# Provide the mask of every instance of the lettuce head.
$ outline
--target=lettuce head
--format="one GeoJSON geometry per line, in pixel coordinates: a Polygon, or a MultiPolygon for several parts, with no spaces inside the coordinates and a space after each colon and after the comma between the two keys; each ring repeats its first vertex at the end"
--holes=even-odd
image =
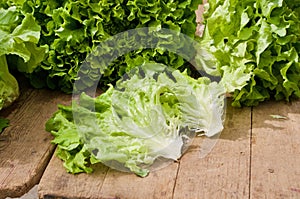
{"type": "Polygon", "coordinates": [[[55,136],[52,142],[58,145],[57,155],[62,159],[67,170],[72,173],[85,172],[91,172],[91,164],[100,162],[110,167],[124,171],[130,171],[140,176],[145,177],[157,162],[157,160],[178,160],[184,152],[195,134],[202,133],[209,137],[220,133],[223,128],[224,94],[224,87],[215,82],[211,82],[208,78],[202,77],[198,79],[193,79],[184,72],[177,70],[171,70],[161,64],[149,63],[136,68],[117,82],[115,87],[110,86],[106,92],[96,97],[91,97],[84,93],[80,95],[79,100],[73,102],[73,106],[59,106],[59,109],[47,123],[45,128],[55,136]]]}

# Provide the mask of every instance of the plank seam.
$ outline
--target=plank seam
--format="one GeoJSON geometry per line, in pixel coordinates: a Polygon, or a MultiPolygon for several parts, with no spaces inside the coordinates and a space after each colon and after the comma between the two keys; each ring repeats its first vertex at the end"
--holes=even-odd
{"type": "Polygon", "coordinates": [[[176,188],[177,182],[178,177],[180,168],[180,161],[177,162],[178,165],[176,174],[174,182],[174,184],[172,192],[172,199],[174,198],[176,188]]]}
{"type": "Polygon", "coordinates": [[[252,181],[251,183],[252,175],[252,150],[253,128],[253,111],[254,107],[251,107],[250,123],[250,141],[249,148],[250,146],[249,153],[249,191],[248,189],[249,194],[248,198],[251,199],[251,188],[252,184],[251,186],[252,181]]]}
{"type": "Polygon", "coordinates": [[[42,169],[41,169],[42,171],[39,178],[37,183],[36,184],[38,185],[42,178],[52,158],[52,157],[56,155],[55,152],[57,147],[56,145],[51,149],[52,146],[48,147],[50,148],[48,152],[43,155],[43,159],[45,155],[46,156],[44,160],[45,165],[44,165],[42,169]],[[48,155],[49,157],[47,157],[47,153],[49,153],[49,155],[48,155]]]}
{"type": "MultiPolygon", "coordinates": [[[[108,174],[111,169],[111,168],[108,167],[106,170],[103,180],[103,183],[102,181],[99,191],[100,189],[100,195],[102,195],[102,192],[104,184],[107,179],[108,178],[106,178],[108,174]]],[[[101,164],[103,163],[99,163],[97,164],[101,164]]]]}

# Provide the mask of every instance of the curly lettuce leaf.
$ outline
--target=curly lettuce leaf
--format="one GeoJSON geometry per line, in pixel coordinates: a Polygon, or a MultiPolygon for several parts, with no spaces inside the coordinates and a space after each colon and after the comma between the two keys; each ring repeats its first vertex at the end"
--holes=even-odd
{"type": "MultiPolygon", "coordinates": [[[[33,1],[31,0],[24,3],[26,5],[34,5],[34,15],[42,27],[40,44],[49,46],[49,51],[46,58],[42,63],[30,77],[32,84],[36,87],[49,86],[47,87],[60,89],[66,92],[71,92],[73,89],[73,84],[77,79],[77,72],[88,54],[92,52],[100,43],[110,37],[122,32],[136,28],[147,27],[152,27],[156,29],[165,28],[177,31],[194,38],[196,27],[195,16],[195,11],[201,0],[174,1],[156,1],[134,0],[109,2],[105,1],[80,1],[68,0],[60,1],[56,0],[46,1],[33,1]]],[[[100,83],[101,87],[106,87],[110,83],[114,82],[127,72],[136,66],[149,61],[154,61],[165,64],[174,68],[184,70],[188,64],[183,58],[172,52],[167,51],[162,49],[142,49],[136,50],[118,58],[103,71],[100,83]]],[[[92,72],[87,75],[87,82],[94,79],[94,74],[92,72]]],[[[169,45],[174,45],[171,40],[168,40],[169,45]]],[[[176,49],[182,48],[180,44],[176,49]]],[[[188,48],[192,51],[193,47],[188,48]]]]}
{"type": "Polygon", "coordinates": [[[40,32],[40,26],[36,22],[32,14],[28,13],[24,13],[20,11],[20,7],[13,5],[7,8],[1,4],[0,11],[0,44],[1,42],[0,51],[0,86],[1,84],[0,93],[0,110],[10,105],[14,101],[16,100],[19,95],[19,89],[17,80],[10,74],[10,70],[15,68],[22,72],[27,73],[31,73],[43,59],[46,51],[46,47],[38,47],[37,44],[39,42],[40,32]]]}
{"type": "Polygon", "coordinates": [[[145,177],[149,172],[148,166],[152,165],[157,158],[162,158],[176,160],[182,155],[182,148],[189,139],[189,133],[201,132],[208,136],[213,136],[223,130],[224,90],[222,86],[205,78],[194,79],[188,76],[186,72],[182,73],[177,70],[170,71],[164,66],[152,63],[143,65],[116,83],[116,87],[110,86],[106,92],[94,98],[82,93],[78,102],[73,102],[72,106],[59,106],[59,111],[46,123],[46,130],[54,135],[53,143],[58,145],[58,156],[64,161],[64,165],[69,173],[91,172],[90,164],[100,162],[118,169],[123,167],[140,176],[145,177]]]}
{"type": "Polygon", "coordinates": [[[220,1],[212,0],[206,5],[205,22],[205,32],[202,40],[203,48],[213,59],[215,67],[209,67],[208,73],[214,75],[218,74],[222,77],[222,81],[228,91],[233,93],[233,106],[240,106],[244,105],[249,106],[257,105],[259,102],[267,100],[271,98],[278,100],[284,99],[288,101],[294,97],[300,98],[300,76],[298,75],[300,70],[299,58],[300,32],[299,7],[300,5],[299,1],[286,1],[280,0],[276,1],[256,0],[239,1],[235,0],[224,0],[220,1]]]}
{"type": "Polygon", "coordinates": [[[0,40],[1,44],[0,49],[0,55],[16,55],[21,58],[21,59],[15,67],[21,72],[29,73],[33,72],[39,63],[44,59],[45,51],[46,51],[45,47],[37,47],[37,43],[39,42],[41,28],[40,28],[32,14],[28,13],[22,13],[17,6],[13,6],[6,9],[0,8],[0,40]]]}

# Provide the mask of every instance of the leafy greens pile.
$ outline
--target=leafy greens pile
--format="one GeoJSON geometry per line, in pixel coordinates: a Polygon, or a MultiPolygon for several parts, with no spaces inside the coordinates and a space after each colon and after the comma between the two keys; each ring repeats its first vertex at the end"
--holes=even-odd
{"type": "MultiPolygon", "coordinates": [[[[46,58],[30,77],[32,84],[36,87],[49,86],[47,87],[60,89],[66,92],[71,92],[73,88],[73,84],[77,77],[77,73],[82,63],[87,56],[99,43],[116,34],[122,32],[132,29],[144,27],[165,28],[177,31],[194,38],[196,27],[195,18],[196,16],[195,11],[202,0],[182,0],[176,1],[170,0],[166,1],[126,0],[108,1],[80,0],[59,0],[41,1],[29,0],[24,2],[24,7],[31,9],[38,23],[42,27],[40,45],[46,45],[50,48],[46,58]]],[[[186,68],[186,61],[181,57],[172,52],[161,49],[139,49],[120,57],[108,66],[98,66],[107,68],[102,75],[100,85],[104,86],[117,80],[125,73],[129,71],[134,67],[150,60],[165,64],[171,67],[183,69],[186,68]]],[[[93,72],[86,74],[87,78],[93,79],[93,72]]],[[[172,40],[168,42],[172,45],[172,40]]],[[[177,48],[182,48],[179,44],[177,48]]]]}
{"type": "Polygon", "coordinates": [[[19,97],[19,88],[18,83],[14,76],[10,73],[9,69],[16,69],[21,72],[27,73],[31,73],[43,59],[46,51],[46,47],[38,47],[41,27],[37,24],[33,15],[22,11],[19,6],[12,6],[6,3],[0,2],[0,44],[1,42],[0,51],[0,110],[8,106],[19,97]]]}
{"type": "Polygon", "coordinates": [[[202,132],[209,137],[220,133],[223,128],[224,88],[215,82],[203,77],[198,79],[191,78],[186,72],[181,73],[177,70],[171,71],[162,65],[149,63],[137,68],[125,78],[117,81],[116,87],[110,86],[106,92],[94,98],[82,93],[78,102],[74,101],[71,107],[59,105],[59,109],[46,124],[46,129],[54,135],[53,143],[58,145],[57,155],[64,161],[64,165],[70,173],[92,172],[90,165],[99,162],[110,165],[111,161],[121,165],[140,176],[145,177],[149,172],[148,167],[154,163],[157,158],[163,158],[176,160],[180,158],[184,146],[189,139],[189,132],[202,132]]]}
{"type": "Polygon", "coordinates": [[[222,82],[226,87],[228,92],[233,92],[233,106],[251,106],[256,105],[260,102],[272,98],[279,100],[283,99],[288,100],[293,97],[300,98],[300,65],[299,61],[300,45],[300,0],[280,0],[276,1],[262,0],[210,0],[206,7],[206,11],[204,15],[205,21],[205,28],[204,35],[201,42],[204,50],[210,53],[209,57],[213,65],[205,67],[210,74],[222,76],[222,82]]]}

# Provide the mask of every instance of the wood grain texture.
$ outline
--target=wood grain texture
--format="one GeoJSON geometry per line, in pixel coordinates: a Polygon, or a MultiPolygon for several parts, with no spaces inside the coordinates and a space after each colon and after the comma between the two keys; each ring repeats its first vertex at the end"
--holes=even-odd
{"type": "Polygon", "coordinates": [[[300,100],[292,103],[276,102],[266,102],[254,108],[251,115],[251,108],[238,109],[227,105],[225,128],[218,139],[197,137],[190,148],[182,157],[179,162],[174,162],[164,168],[152,172],[145,178],[140,178],[133,174],[120,172],[110,169],[103,165],[96,164],[94,173],[74,175],[68,174],[62,165],[62,161],[53,155],[54,146],[50,144],[52,136],[44,130],[45,123],[57,109],[57,103],[70,104],[71,97],[56,91],[25,89],[20,98],[13,106],[0,112],[0,116],[5,116],[11,120],[11,125],[0,136],[0,198],[20,196],[40,181],[39,186],[39,197],[46,199],[54,198],[91,199],[97,199],[102,198],[106,199],[119,198],[125,199],[146,198],[173,198],[177,199],[184,198],[243,198],[279,198],[300,198],[300,100]],[[270,115],[276,115],[283,119],[274,118],[270,115]]]}
{"type": "MultiPolygon", "coordinates": [[[[250,137],[251,121],[251,108],[237,109],[229,107],[224,131],[212,151],[204,158],[199,158],[200,152],[203,148],[198,148],[204,143],[210,143],[201,138],[196,138],[190,149],[182,158],[179,162],[171,164],[164,168],[150,172],[149,176],[142,178],[130,173],[125,173],[117,171],[101,166],[95,169],[95,173],[77,175],[67,174],[65,170],[62,166],[62,162],[55,157],[52,158],[41,180],[39,187],[40,198],[120,198],[124,199],[128,198],[132,199],[139,198],[221,198],[228,197],[249,198],[250,137]]],[[[214,144],[214,139],[211,143],[214,144]]]]}
{"type": "Polygon", "coordinates": [[[29,89],[22,93],[20,99],[12,106],[1,112],[1,116],[4,116],[10,120],[10,125],[0,136],[0,198],[4,198],[8,196],[13,197],[21,196],[36,184],[38,183],[53,152],[54,146],[50,143],[51,137],[49,133],[45,132],[44,127],[45,123],[57,108],[57,104],[69,100],[70,97],[58,92],[49,92],[49,90],[35,90],[29,89]]]}
{"type": "Polygon", "coordinates": [[[250,145],[251,119],[251,108],[247,108],[239,109],[228,106],[224,129],[214,147],[213,146],[214,141],[210,139],[212,150],[204,157],[200,159],[200,154],[201,146],[209,141],[208,138],[197,138],[189,151],[181,158],[179,170],[174,194],[174,198],[178,199],[185,198],[189,199],[196,198],[207,199],[216,198],[249,198],[250,145]]]}
{"type": "Polygon", "coordinates": [[[53,198],[92,199],[96,199],[103,198],[107,199],[114,198],[128,198],[132,199],[137,198],[145,198],[145,196],[151,196],[151,198],[171,198],[177,171],[177,164],[175,163],[169,166],[159,170],[151,172],[149,176],[145,178],[141,178],[131,173],[120,172],[109,168],[101,164],[96,164],[94,168],[94,172],[90,174],[83,173],[75,175],[67,173],[62,165],[62,161],[57,158],[58,157],[53,156],[39,184],[39,197],[44,199],[53,198]]]}
{"type": "Polygon", "coordinates": [[[253,109],[253,131],[252,144],[251,185],[251,198],[272,198],[276,199],[287,198],[300,198],[300,101],[295,101],[289,104],[282,102],[267,102],[253,109]],[[286,117],[286,119],[276,119],[270,116],[273,115],[278,115],[286,117]]]}
{"type": "Polygon", "coordinates": [[[63,166],[63,162],[54,155],[46,169],[44,174],[41,179],[39,186],[39,197],[47,199],[52,198],[59,198],[86,199],[84,198],[91,199],[100,198],[100,191],[105,177],[108,170],[108,168],[100,164],[94,167],[94,172],[91,174],[86,174],[84,173],[75,175],[67,173],[63,166]]]}
{"type": "Polygon", "coordinates": [[[109,170],[104,182],[101,192],[104,198],[110,198],[133,199],[147,198],[156,199],[168,199],[172,198],[176,177],[177,177],[178,163],[172,163],[166,167],[162,168],[158,170],[152,171],[150,173],[147,177],[143,178],[138,177],[135,175],[127,173],[123,173],[113,170],[109,170]]]}

